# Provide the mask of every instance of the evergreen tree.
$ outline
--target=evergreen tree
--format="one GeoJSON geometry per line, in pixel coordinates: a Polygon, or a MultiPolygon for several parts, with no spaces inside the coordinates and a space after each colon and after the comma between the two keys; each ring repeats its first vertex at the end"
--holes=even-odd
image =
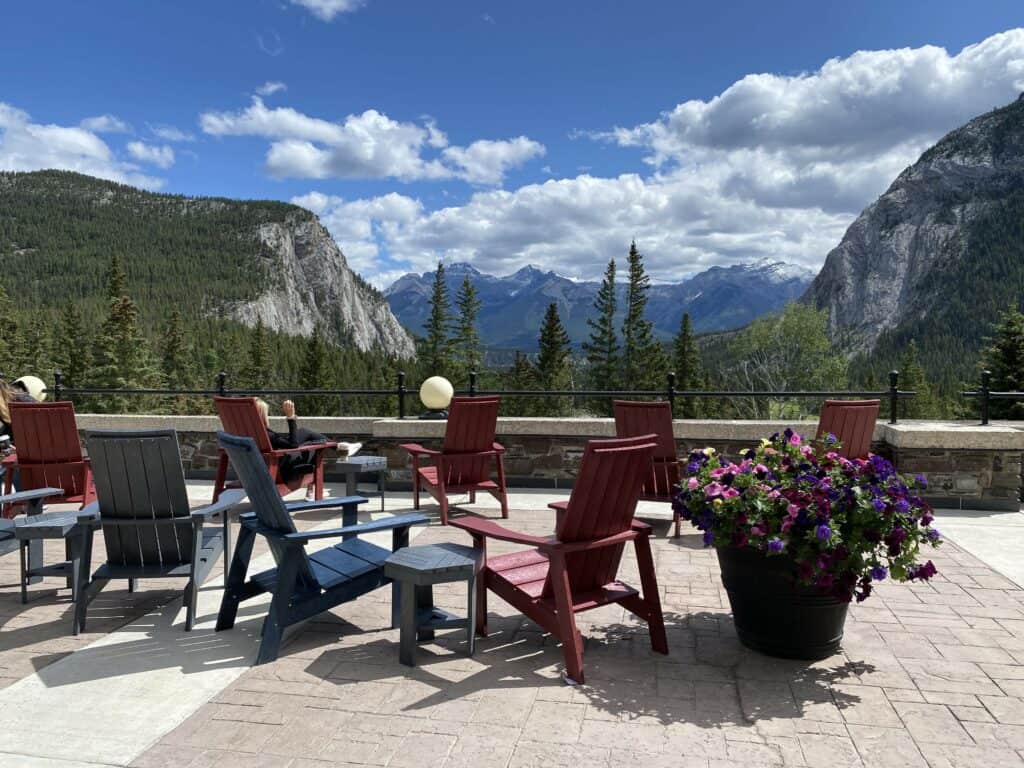
{"type": "Polygon", "coordinates": [[[169,387],[181,389],[190,388],[194,382],[194,378],[190,363],[188,344],[183,331],[181,314],[176,308],[171,313],[160,344],[161,370],[164,380],[169,387]]]}
{"type": "MultiPolygon", "coordinates": [[[[330,368],[329,364],[327,346],[322,326],[318,323],[307,343],[301,369],[301,387],[305,389],[330,389],[330,368]]],[[[328,415],[333,409],[334,402],[332,398],[327,396],[306,396],[301,399],[302,412],[312,415],[328,415]]]]}
{"type": "MultiPolygon", "coordinates": [[[[992,373],[991,387],[993,391],[1024,391],[1024,313],[1011,309],[1003,314],[994,329],[994,337],[989,340],[989,346],[983,351],[982,366],[992,373]]],[[[994,418],[1024,418],[1024,402],[992,400],[990,407],[990,416],[994,418]]]]}
{"type": "Polygon", "coordinates": [[[430,314],[424,327],[427,332],[423,345],[423,363],[426,367],[425,376],[440,375],[450,375],[451,361],[449,331],[451,324],[450,308],[443,262],[439,262],[436,272],[430,302],[430,314]]]}
{"type": "Polygon", "coordinates": [[[265,327],[262,318],[258,318],[251,335],[248,357],[241,373],[241,381],[243,389],[258,390],[263,388],[266,381],[271,378],[270,373],[271,359],[265,327]]]}
{"type": "Polygon", "coordinates": [[[106,278],[106,296],[109,303],[127,294],[127,276],[121,260],[116,253],[111,259],[106,278]]]}
{"type": "Polygon", "coordinates": [[[628,255],[628,278],[625,313],[623,324],[623,384],[626,388],[653,389],[664,387],[667,370],[667,358],[661,345],[653,336],[653,325],[645,316],[650,280],[645,271],[642,255],[633,240],[628,255]]]}
{"type": "Polygon", "coordinates": [[[20,375],[30,374],[49,382],[56,367],[52,352],[54,346],[51,328],[43,318],[35,316],[27,324],[25,335],[25,360],[20,375]]]}
{"type": "Polygon", "coordinates": [[[901,360],[899,374],[899,386],[901,390],[913,391],[917,394],[911,398],[902,399],[900,406],[901,414],[906,418],[934,418],[938,416],[939,406],[932,387],[921,362],[916,341],[912,338],[905,349],[901,360]]]}
{"type": "Polygon", "coordinates": [[[75,304],[69,302],[64,308],[58,323],[54,346],[54,358],[56,366],[61,373],[64,386],[72,388],[83,386],[91,361],[88,338],[81,313],[75,304]]]}
{"type": "Polygon", "coordinates": [[[456,361],[460,377],[468,379],[468,374],[473,371],[480,372],[482,365],[482,353],[481,342],[477,325],[477,320],[481,305],[477,291],[466,275],[463,280],[456,298],[457,316],[453,341],[456,361]]]}
{"type": "MultiPolygon", "coordinates": [[[[700,359],[700,353],[692,332],[691,321],[689,313],[684,313],[681,320],[680,327],[674,343],[674,361],[676,380],[676,388],[682,391],[699,389],[703,380],[700,359]]],[[[696,399],[684,398],[680,414],[682,418],[696,418],[698,409],[696,399]]]]}
{"type": "Polygon", "coordinates": [[[590,329],[589,339],[581,345],[589,365],[590,383],[594,389],[618,390],[619,360],[619,344],[615,324],[615,317],[617,300],[615,283],[616,269],[615,259],[611,259],[606,268],[602,282],[594,301],[594,310],[596,317],[588,318],[586,323],[590,329]]]}
{"type": "MultiPolygon", "coordinates": [[[[514,391],[529,391],[537,388],[537,372],[526,355],[516,350],[513,363],[505,375],[504,385],[506,389],[514,391]]],[[[502,401],[502,413],[511,416],[528,416],[535,415],[537,403],[531,397],[510,397],[502,401]]]]}
{"type": "MultiPolygon", "coordinates": [[[[538,344],[539,348],[537,367],[537,376],[540,390],[561,390],[569,387],[569,336],[561,322],[556,303],[552,302],[548,307],[540,330],[538,344]]],[[[537,415],[561,415],[569,412],[568,398],[556,397],[543,398],[537,415]]]]}
{"type": "MultiPolygon", "coordinates": [[[[138,308],[129,296],[123,295],[112,301],[107,319],[100,328],[96,344],[95,365],[92,371],[91,384],[96,387],[115,389],[145,388],[153,383],[156,373],[143,335],[138,323],[138,308]]],[[[124,412],[129,401],[123,395],[106,395],[97,399],[94,405],[100,412],[124,412]]],[[[133,407],[146,407],[139,402],[132,402],[133,407]]]]}

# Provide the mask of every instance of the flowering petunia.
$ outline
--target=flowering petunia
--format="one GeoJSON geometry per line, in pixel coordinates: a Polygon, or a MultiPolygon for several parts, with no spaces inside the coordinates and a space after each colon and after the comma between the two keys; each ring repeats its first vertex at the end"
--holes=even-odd
{"type": "Polygon", "coordinates": [[[885,579],[888,575],[888,570],[884,567],[880,566],[876,566],[871,569],[871,577],[877,581],[881,581],[885,579]]]}
{"type": "Polygon", "coordinates": [[[785,545],[783,541],[777,537],[774,537],[768,541],[767,547],[769,551],[777,553],[782,551],[785,545]]]}
{"type": "Polygon", "coordinates": [[[832,530],[826,525],[822,524],[817,526],[815,530],[815,534],[818,539],[822,540],[826,540],[830,538],[832,534],[832,530]]]}

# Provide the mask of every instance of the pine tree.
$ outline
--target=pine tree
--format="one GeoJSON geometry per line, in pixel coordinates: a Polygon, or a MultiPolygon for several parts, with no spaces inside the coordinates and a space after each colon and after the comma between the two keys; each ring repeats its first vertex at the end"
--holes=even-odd
{"type": "MultiPolygon", "coordinates": [[[[505,375],[504,385],[506,389],[514,391],[527,391],[536,389],[537,379],[537,372],[526,355],[516,350],[513,363],[505,375]]],[[[502,401],[502,413],[511,416],[528,416],[535,415],[536,409],[534,399],[529,397],[509,397],[502,401]]]]}
{"type": "Polygon", "coordinates": [[[50,326],[43,318],[36,316],[27,323],[25,334],[25,360],[20,375],[30,374],[49,382],[56,367],[52,353],[54,345],[50,326]]]}
{"type": "MultiPolygon", "coordinates": [[[[330,369],[326,342],[322,326],[318,323],[314,328],[313,332],[307,343],[301,369],[301,387],[307,389],[330,389],[330,369]]],[[[302,412],[312,415],[327,415],[333,410],[334,400],[327,396],[307,396],[302,398],[300,403],[302,412]]]]}
{"type": "Polygon", "coordinates": [[[591,386],[595,389],[618,390],[619,360],[619,344],[615,324],[616,301],[615,285],[616,267],[615,260],[611,259],[606,268],[602,282],[594,301],[594,309],[596,316],[587,320],[587,324],[590,329],[589,339],[582,345],[589,367],[591,386]]]}
{"type": "MultiPolygon", "coordinates": [[[[547,390],[561,390],[569,387],[569,336],[561,322],[557,308],[557,304],[552,302],[548,307],[540,330],[538,342],[539,349],[537,367],[537,376],[540,389],[547,390]]],[[[542,400],[537,414],[550,416],[566,414],[570,408],[566,397],[549,397],[542,400]]]]}
{"type": "Polygon", "coordinates": [[[664,387],[667,370],[667,358],[661,345],[653,336],[653,325],[645,316],[650,280],[645,271],[642,255],[633,240],[628,255],[628,279],[625,316],[623,322],[623,383],[626,388],[652,389],[664,387]]]}
{"type": "Polygon", "coordinates": [[[270,366],[271,360],[265,327],[262,318],[258,318],[251,334],[248,357],[241,373],[241,381],[243,389],[258,390],[264,388],[264,384],[270,377],[270,366]]]}
{"type": "Polygon", "coordinates": [[[906,418],[934,418],[938,416],[939,406],[932,386],[929,381],[920,359],[916,340],[911,339],[905,349],[901,360],[899,374],[899,389],[916,392],[913,397],[903,399],[901,403],[901,414],[906,418]]]}
{"type": "Polygon", "coordinates": [[[439,375],[444,376],[450,374],[451,360],[449,334],[451,323],[450,308],[443,262],[439,262],[436,272],[430,302],[430,313],[427,321],[424,325],[427,334],[423,344],[423,362],[426,367],[425,376],[439,375]]]}
{"type": "Polygon", "coordinates": [[[463,280],[456,298],[457,317],[453,339],[455,359],[461,377],[467,377],[470,372],[479,372],[482,365],[482,352],[477,320],[481,305],[477,291],[466,275],[463,280]]]}
{"type": "Polygon", "coordinates": [[[87,333],[81,313],[75,304],[69,302],[64,308],[57,326],[54,347],[54,358],[57,369],[61,372],[63,385],[70,388],[82,386],[85,381],[91,358],[87,333]]]}
{"type": "MultiPolygon", "coordinates": [[[[1024,314],[1016,310],[1012,309],[1002,315],[994,330],[994,335],[982,356],[982,365],[992,373],[991,388],[995,391],[1024,391],[1024,314]]],[[[993,400],[990,406],[990,416],[994,418],[1008,418],[1017,419],[1024,418],[1024,402],[1018,402],[993,400]]]]}
{"type": "Polygon", "coordinates": [[[127,276],[121,260],[119,256],[115,254],[111,259],[106,278],[106,296],[109,303],[127,294],[127,276]]]}
{"type": "Polygon", "coordinates": [[[176,388],[190,388],[194,380],[194,375],[190,364],[188,344],[183,331],[181,314],[176,308],[171,313],[160,344],[161,370],[164,380],[169,387],[176,388]]]}
{"type": "MultiPolygon", "coordinates": [[[[683,391],[699,389],[703,379],[701,368],[700,353],[692,332],[691,321],[689,313],[684,313],[681,320],[679,331],[674,342],[674,363],[676,379],[676,388],[683,391]]],[[[696,418],[698,409],[696,399],[688,397],[683,399],[683,404],[680,413],[682,418],[696,418]]]]}
{"type": "MultiPolygon", "coordinates": [[[[96,343],[95,364],[91,377],[91,385],[101,388],[122,389],[145,388],[153,383],[156,374],[146,342],[138,323],[138,308],[129,296],[123,295],[111,302],[108,316],[100,329],[96,343]]],[[[94,406],[102,412],[123,412],[129,403],[124,395],[106,395],[97,399],[94,406]]],[[[144,402],[137,401],[132,403],[136,407],[145,407],[144,402]]]]}

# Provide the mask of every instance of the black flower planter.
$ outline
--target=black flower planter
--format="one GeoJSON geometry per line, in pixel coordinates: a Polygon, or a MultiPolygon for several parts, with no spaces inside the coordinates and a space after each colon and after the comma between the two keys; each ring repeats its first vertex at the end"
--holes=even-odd
{"type": "Polygon", "coordinates": [[[825,658],[837,652],[841,643],[848,604],[811,587],[805,587],[795,583],[796,568],[793,559],[783,555],[769,557],[751,548],[726,547],[717,550],[723,584],[727,591],[739,639],[747,647],[768,655],[786,658],[812,660],[825,658]]]}

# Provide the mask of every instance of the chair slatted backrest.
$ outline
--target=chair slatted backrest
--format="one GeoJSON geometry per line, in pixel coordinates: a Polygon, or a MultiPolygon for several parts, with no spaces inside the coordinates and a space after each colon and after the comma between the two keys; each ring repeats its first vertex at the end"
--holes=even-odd
{"type": "Polygon", "coordinates": [[[214,396],[216,408],[224,430],[228,434],[248,437],[253,439],[261,453],[267,453],[273,450],[266,425],[260,414],[255,397],[226,397],[214,396]]]}
{"type": "Polygon", "coordinates": [[[91,458],[108,564],[127,566],[165,566],[191,562],[193,547],[193,530],[178,440],[175,429],[146,431],[88,431],[85,440],[91,458]]]}
{"type": "MultiPolygon", "coordinates": [[[[251,437],[233,435],[218,431],[218,444],[228,455],[230,462],[244,489],[252,508],[261,526],[284,534],[295,533],[297,529],[279,493],[256,443],[251,437]]],[[[317,584],[307,557],[303,553],[299,567],[299,577],[307,588],[317,584]]],[[[285,550],[284,545],[268,536],[268,544],[276,563],[281,566],[285,550]]]]}
{"type": "Polygon", "coordinates": [[[35,403],[29,402],[13,402],[9,404],[12,427],[16,442],[18,461],[22,487],[26,490],[50,486],[62,488],[67,496],[83,496],[87,490],[83,485],[85,474],[82,470],[83,456],[77,428],[73,404],[69,402],[35,403]]]}
{"type": "Polygon", "coordinates": [[[451,485],[480,482],[488,479],[492,460],[490,456],[475,456],[471,454],[492,450],[495,439],[497,418],[500,402],[500,396],[482,397],[454,397],[451,402],[442,451],[445,455],[447,467],[447,482],[451,485]],[[458,454],[469,454],[460,458],[458,454]]]}
{"type": "Polygon", "coordinates": [[[816,437],[820,438],[829,433],[833,434],[840,442],[839,453],[851,459],[865,457],[869,454],[880,406],[880,400],[851,401],[825,400],[820,414],[816,437]]]}
{"type": "Polygon", "coordinates": [[[645,402],[615,400],[614,405],[616,436],[622,438],[653,434],[657,436],[657,444],[654,452],[651,472],[645,477],[641,497],[671,499],[674,486],[679,483],[678,460],[673,428],[671,404],[665,401],[645,402]]]}
{"type": "MultiPolygon", "coordinates": [[[[649,472],[650,463],[657,444],[655,434],[606,440],[591,440],[587,444],[566,510],[556,530],[556,538],[562,542],[590,541],[624,532],[630,529],[643,481],[649,472]]],[[[619,545],[589,552],[572,553],[566,558],[570,581],[574,592],[584,592],[601,587],[615,579],[624,545],[619,545]]],[[[550,578],[544,589],[546,595],[551,594],[550,578]]]]}

